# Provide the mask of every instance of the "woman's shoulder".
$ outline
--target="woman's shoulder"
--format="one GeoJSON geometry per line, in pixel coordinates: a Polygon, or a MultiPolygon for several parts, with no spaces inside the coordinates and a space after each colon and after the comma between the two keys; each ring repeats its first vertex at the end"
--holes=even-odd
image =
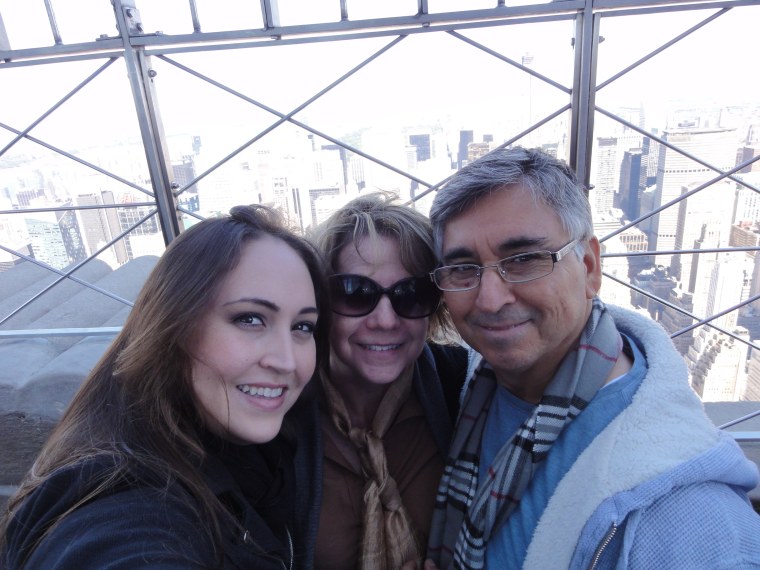
{"type": "MultiPolygon", "coordinates": [[[[9,556],[24,556],[33,549],[25,567],[34,568],[119,568],[179,568],[208,567],[213,561],[213,550],[208,539],[203,539],[204,531],[192,502],[178,484],[162,488],[141,478],[123,478],[103,492],[98,492],[98,486],[112,473],[113,459],[98,458],[67,467],[56,472],[27,498],[7,531],[9,556]]],[[[11,559],[10,568],[17,567],[11,559]]]]}

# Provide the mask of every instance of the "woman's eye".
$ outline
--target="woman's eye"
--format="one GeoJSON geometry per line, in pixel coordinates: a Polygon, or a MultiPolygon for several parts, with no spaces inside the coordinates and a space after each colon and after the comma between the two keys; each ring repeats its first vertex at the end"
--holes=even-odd
{"type": "Polygon", "coordinates": [[[294,326],[293,330],[310,335],[314,334],[316,327],[316,323],[306,321],[304,322],[299,322],[294,326]]]}
{"type": "Polygon", "coordinates": [[[263,318],[256,314],[250,313],[247,313],[236,316],[234,319],[234,322],[239,324],[251,326],[258,326],[264,324],[263,318]]]}

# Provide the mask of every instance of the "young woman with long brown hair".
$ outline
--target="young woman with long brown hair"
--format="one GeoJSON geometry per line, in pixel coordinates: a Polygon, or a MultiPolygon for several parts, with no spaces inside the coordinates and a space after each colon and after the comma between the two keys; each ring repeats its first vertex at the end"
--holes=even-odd
{"type": "Polygon", "coordinates": [[[235,207],[228,216],[205,220],[190,228],[170,244],[147,280],[120,334],[82,385],[8,507],[0,527],[0,566],[7,569],[26,568],[290,568],[300,566],[303,545],[294,544],[297,504],[294,470],[303,455],[296,438],[280,433],[284,418],[313,374],[319,354],[325,352],[329,310],[319,255],[308,243],[283,227],[272,210],[261,207],[235,207]]]}

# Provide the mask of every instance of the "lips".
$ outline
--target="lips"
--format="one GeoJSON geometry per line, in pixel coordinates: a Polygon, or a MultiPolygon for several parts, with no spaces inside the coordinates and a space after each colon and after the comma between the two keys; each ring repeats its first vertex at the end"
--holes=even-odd
{"type": "Polygon", "coordinates": [[[509,330],[514,329],[529,322],[531,318],[513,319],[505,320],[489,318],[476,318],[471,321],[473,325],[488,330],[498,331],[503,330],[509,330]]]}

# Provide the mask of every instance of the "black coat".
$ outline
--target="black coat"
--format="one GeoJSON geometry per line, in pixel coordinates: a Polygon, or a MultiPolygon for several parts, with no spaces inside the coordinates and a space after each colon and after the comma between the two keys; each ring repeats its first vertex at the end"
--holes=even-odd
{"type": "MultiPolygon", "coordinates": [[[[69,570],[133,569],[138,568],[171,569],[214,568],[216,560],[212,542],[202,519],[194,508],[195,502],[181,484],[175,483],[166,488],[150,482],[150,477],[140,477],[130,482],[126,482],[69,513],[36,548],[23,568],[69,570]]],[[[204,477],[212,490],[239,522],[244,531],[225,524],[223,535],[223,568],[269,569],[278,570],[302,566],[294,560],[290,534],[283,531],[279,538],[245,498],[233,475],[218,455],[209,455],[203,469],[204,477]]],[[[8,528],[6,550],[1,566],[6,570],[20,569],[20,559],[51,522],[89,492],[94,482],[109,469],[108,459],[85,462],[56,473],[28,498],[8,528]]]]}

